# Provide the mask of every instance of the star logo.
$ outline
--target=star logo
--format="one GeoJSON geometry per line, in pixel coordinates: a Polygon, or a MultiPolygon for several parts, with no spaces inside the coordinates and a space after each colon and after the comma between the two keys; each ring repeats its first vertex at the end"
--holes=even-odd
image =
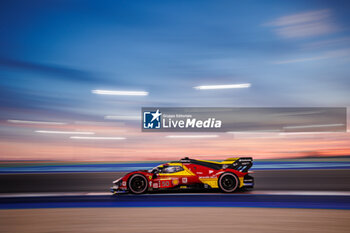
{"type": "Polygon", "coordinates": [[[151,121],[152,122],[155,120],[159,121],[159,116],[160,116],[163,114],[159,112],[159,109],[156,109],[158,110],[154,113],[151,113],[151,114],[153,117],[151,121]]]}
{"type": "Polygon", "coordinates": [[[156,111],[143,111],[143,128],[146,129],[157,129],[161,128],[161,118],[162,114],[158,108],[156,111]]]}

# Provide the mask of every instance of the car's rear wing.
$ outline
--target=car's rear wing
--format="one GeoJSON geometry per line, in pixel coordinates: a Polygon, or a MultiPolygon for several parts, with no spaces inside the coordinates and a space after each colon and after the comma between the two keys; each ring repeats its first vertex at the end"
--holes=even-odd
{"type": "MultiPolygon", "coordinates": [[[[228,167],[242,172],[248,172],[248,171],[253,165],[253,158],[251,157],[241,157],[243,158],[239,158],[232,161],[232,165],[231,163],[228,167]]],[[[226,160],[226,162],[228,161],[230,160],[226,160]]]]}

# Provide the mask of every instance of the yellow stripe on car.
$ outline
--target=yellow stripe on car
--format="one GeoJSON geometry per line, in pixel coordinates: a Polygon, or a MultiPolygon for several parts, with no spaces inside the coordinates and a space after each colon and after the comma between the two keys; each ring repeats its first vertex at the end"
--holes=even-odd
{"type": "Polygon", "coordinates": [[[218,188],[218,178],[199,178],[199,180],[203,183],[208,185],[212,188],[218,188]]]}
{"type": "Polygon", "coordinates": [[[240,184],[239,188],[243,187],[244,183],[243,180],[244,182],[244,177],[239,177],[240,184]]]}
{"type": "Polygon", "coordinates": [[[159,176],[194,176],[196,175],[192,172],[185,166],[181,163],[168,163],[169,166],[179,166],[183,168],[185,170],[181,171],[172,173],[159,173],[159,176]]]}
{"type": "Polygon", "coordinates": [[[220,162],[205,160],[196,160],[198,161],[210,163],[217,164],[231,164],[237,160],[239,158],[230,158],[228,159],[220,162]]]}

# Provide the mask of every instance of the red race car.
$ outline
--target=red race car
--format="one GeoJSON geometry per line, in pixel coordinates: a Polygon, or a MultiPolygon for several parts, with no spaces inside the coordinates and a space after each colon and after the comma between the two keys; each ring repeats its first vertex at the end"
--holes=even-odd
{"type": "Polygon", "coordinates": [[[239,189],[246,188],[252,188],[254,185],[254,178],[248,174],[248,171],[253,165],[251,157],[235,158],[231,158],[221,162],[199,160],[191,159],[186,157],[178,161],[171,162],[160,165],[150,170],[144,170],[132,172],[127,174],[123,177],[118,179],[113,182],[113,187],[111,187],[111,192],[115,194],[128,192],[136,194],[140,194],[153,191],[164,190],[209,189],[219,189],[224,192],[231,193],[239,189]]]}

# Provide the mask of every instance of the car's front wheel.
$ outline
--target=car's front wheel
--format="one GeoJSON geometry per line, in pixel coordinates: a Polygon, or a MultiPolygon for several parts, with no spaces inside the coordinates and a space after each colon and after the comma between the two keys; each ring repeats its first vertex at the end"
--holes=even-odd
{"type": "Polygon", "coordinates": [[[219,188],[224,192],[229,193],[231,193],[235,191],[239,186],[239,181],[237,177],[237,176],[232,173],[225,173],[221,175],[218,181],[219,188]]]}
{"type": "Polygon", "coordinates": [[[128,183],[128,187],[130,191],[131,192],[135,194],[141,194],[146,192],[148,187],[148,182],[145,176],[144,176],[140,174],[136,174],[129,178],[128,183]]]}

